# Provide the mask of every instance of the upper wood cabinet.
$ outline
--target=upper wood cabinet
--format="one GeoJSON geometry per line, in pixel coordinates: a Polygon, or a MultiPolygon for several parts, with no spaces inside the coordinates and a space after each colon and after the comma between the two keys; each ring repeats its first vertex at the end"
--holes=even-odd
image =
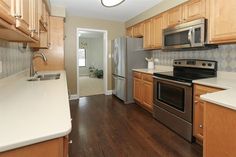
{"type": "Polygon", "coordinates": [[[133,27],[133,37],[143,37],[144,31],[144,24],[142,23],[140,23],[134,26],[133,27]]]}
{"type": "Polygon", "coordinates": [[[183,7],[181,6],[177,6],[179,7],[176,7],[167,11],[167,21],[168,27],[179,24],[182,22],[183,13],[182,10],[183,12],[183,7]]]}
{"type": "Polygon", "coordinates": [[[153,34],[154,38],[153,36],[154,40],[154,45],[153,43],[154,48],[156,48],[157,49],[162,47],[162,36],[163,32],[162,34],[163,26],[163,15],[160,15],[154,18],[153,19],[152,24],[153,22],[153,28],[154,30],[153,34]]]}
{"type": "Polygon", "coordinates": [[[183,22],[191,21],[197,19],[206,17],[206,9],[205,0],[192,0],[188,2],[183,5],[183,22]]]}
{"type": "Polygon", "coordinates": [[[38,15],[39,5],[38,0],[30,0],[30,22],[29,29],[31,32],[31,37],[38,41],[39,39],[39,14],[38,15]]]}
{"type": "Polygon", "coordinates": [[[206,17],[206,0],[190,0],[188,2],[169,10],[166,12],[167,16],[167,23],[168,27],[182,23],[190,21],[197,19],[206,17]]]}
{"type": "Polygon", "coordinates": [[[15,1],[13,0],[1,0],[0,3],[0,18],[1,18],[10,24],[15,24],[14,10],[15,6],[15,1]]]}
{"type": "Polygon", "coordinates": [[[128,29],[127,27],[126,34],[128,37],[133,37],[133,27],[129,27],[128,29]]]}
{"type": "Polygon", "coordinates": [[[31,16],[34,16],[30,14],[30,0],[16,0],[15,12],[16,20],[16,28],[20,29],[23,32],[28,35],[32,34],[31,33],[30,28],[30,20],[31,16]]]}
{"type": "Polygon", "coordinates": [[[225,1],[219,0],[207,0],[207,4],[209,12],[209,39],[211,43],[227,43],[236,42],[236,16],[235,12],[236,8],[236,1],[234,0],[229,0],[225,1]]]}
{"type": "Polygon", "coordinates": [[[143,43],[143,48],[146,49],[153,49],[154,43],[153,45],[154,41],[154,34],[153,19],[148,19],[150,20],[146,20],[144,23],[144,28],[143,43]]]}

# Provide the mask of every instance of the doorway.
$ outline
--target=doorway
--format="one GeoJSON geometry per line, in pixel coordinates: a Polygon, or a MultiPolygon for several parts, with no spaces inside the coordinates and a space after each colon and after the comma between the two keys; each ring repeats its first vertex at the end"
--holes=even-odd
{"type": "Polygon", "coordinates": [[[106,94],[107,92],[107,82],[108,78],[107,73],[107,53],[107,31],[105,30],[99,30],[82,28],[78,28],[77,31],[77,95],[80,97],[90,96],[93,95],[106,94]]]}

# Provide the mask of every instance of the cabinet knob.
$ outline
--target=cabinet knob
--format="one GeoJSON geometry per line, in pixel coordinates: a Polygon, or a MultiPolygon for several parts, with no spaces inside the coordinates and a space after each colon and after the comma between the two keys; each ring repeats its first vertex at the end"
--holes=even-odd
{"type": "Polygon", "coordinates": [[[194,101],[194,103],[198,103],[198,101],[194,101]]]}
{"type": "Polygon", "coordinates": [[[69,144],[72,144],[74,142],[71,140],[70,139],[69,144]]]}
{"type": "Polygon", "coordinates": [[[202,128],[203,128],[203,125],[200,124],[199,127],[202,128]]]}

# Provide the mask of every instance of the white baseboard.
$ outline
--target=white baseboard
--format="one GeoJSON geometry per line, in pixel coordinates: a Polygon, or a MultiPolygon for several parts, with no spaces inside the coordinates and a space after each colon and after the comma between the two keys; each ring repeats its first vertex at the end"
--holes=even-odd
{"type": "Polygon", "coordinates": [[[112,90],[107,90],[109,91],[106,91],[105,95],[112,95],[112,90]]]}
{"type": "Polygon", "coordinates": [[[79,99],[79,96],[77,95],[70,95],[70,100],[75,100],[79,99]]]}

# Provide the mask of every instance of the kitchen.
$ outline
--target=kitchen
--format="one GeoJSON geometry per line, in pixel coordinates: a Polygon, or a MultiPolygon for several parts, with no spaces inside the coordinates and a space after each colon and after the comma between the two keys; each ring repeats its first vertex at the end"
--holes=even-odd
{"type": "Polygon", "coordinates": [[[177,156],[232,157],[236,156],[236,145],[235,122],[236,116],[235,108],[236,45],[236,19],[235,12],[236,3],[232,0],[225,2],[218,0],[155,0],[146,2],[126,0],[112,7],[104,1],[79,2],[58,0],[1,0],[0,5],[0,112],[0,157],[37,157],[48,156],[52,157],[103,156],[177,156]],[[77,95],[76,42],[76,28],[107,30],[107,44],[105,49],[106,59],[104,66],[104,75],[107,85],[106,94],[81,98],[77,95]]]}

